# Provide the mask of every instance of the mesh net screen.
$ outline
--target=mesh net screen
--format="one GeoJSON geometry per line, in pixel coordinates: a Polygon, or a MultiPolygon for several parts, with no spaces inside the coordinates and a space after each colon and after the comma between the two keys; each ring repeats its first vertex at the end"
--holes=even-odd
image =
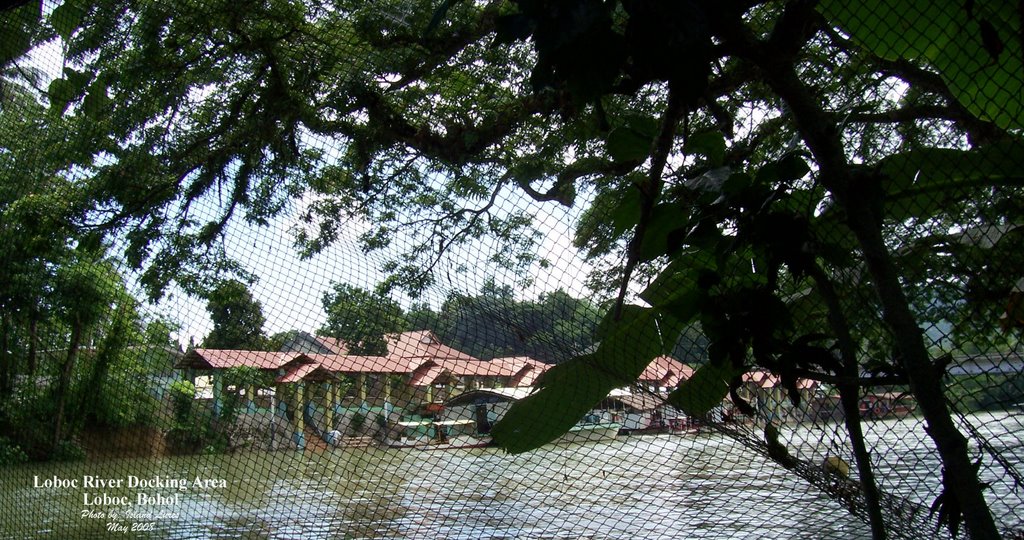
{"type": "Polygon", "coordinates": [[[1024,538],[1024,367],[1018,339],[1024,324],[1024,138],[1024,11],[1012,2],[811,2],[602,0],[437,1],[25,1],[3,2],[0,14],[0,538],[1024,538]]]}

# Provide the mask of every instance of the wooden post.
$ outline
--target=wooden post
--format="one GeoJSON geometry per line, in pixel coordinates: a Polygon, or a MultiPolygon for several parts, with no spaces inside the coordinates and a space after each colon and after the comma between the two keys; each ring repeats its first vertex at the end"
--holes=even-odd
{"type": "Polygon", "coordinates": [[[325,382],[325,393],[328,403],[326,408],[325,425],[323,429],[326,431],[330,431],[334,429],[334,408],[335,404],[334,393],[334,385],[330,382],[325,382]]]}
{"type": "Polygon", "coordinates": [[[214,370],[211,376],[212,391],[213,397],[214,417],[220,417],[223,405],[223,393],[221,376],[219,370],[214,370]]]}
{"type": "MultiPolygon", "coordinates": [[[[340,395],[340,388],[338,383],[332,383],[331,388],[331,409],[333,414],[335,414],[335,418],[337,418],[337,410],[339,407],[344,396],[340,395]]],[[[334,429],[334,425],[332,424],[330,429],[334,429]]]]}
{"type": "Polygon", "coordinates": [[[300,381],[295,389],[295,433],[296,445],[301,448],[305,448],[306,417],[305,383],[300,381]]]}

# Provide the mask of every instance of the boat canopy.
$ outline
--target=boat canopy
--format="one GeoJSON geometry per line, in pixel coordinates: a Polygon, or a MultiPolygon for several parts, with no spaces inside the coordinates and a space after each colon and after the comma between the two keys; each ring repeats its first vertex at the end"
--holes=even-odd
{"type": "Polygon", "coordinates": [[[397,422],[397,425],[404,427],[438,426],[468,425],[474,423],[474,420],[465,419],[456,420],[434,421],[430,420],[406,421],[397,422]]]}
{"type": "Polygon", "coordinates": [[[461,405],[474,405],[512,401],[516,401],[526,397],[532,393],[534,389],[529,387],[500,387],[498,388],[490,388],[470,390],[456,396],[450,399],[443,404],[447,407],[461,405]]]}

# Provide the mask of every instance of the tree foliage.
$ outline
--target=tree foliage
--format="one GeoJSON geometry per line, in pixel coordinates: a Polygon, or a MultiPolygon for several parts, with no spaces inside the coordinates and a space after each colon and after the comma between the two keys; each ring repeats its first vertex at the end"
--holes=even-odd
{"type": "Polygon", "coordinates": [[[213,323],[213,328],[202,343],[205,348],[263,350],[266,339],[262,331],[265,320],[260,302],[254,298],[246,285],[238,280],[226,280],[216,287],[207,297],[207,310],[213,323]]]}
{"type": "Polygon", "coordinates": [[[388,354],[385,335],[405,330],[406,323],[401,306],[393,300],[378,292],[371,292],[361,288],[342,283],[335,283],[331,291],[325,293],[323,297],[323,306],[327,316],[326,322],[320,330],[321,334],[337,338],[347,344],[349,353],[353,354],[382,356],[388,354]]]}
{"type": "Polygon", "coordinates": [[[3,72],[0,117],[0,173],[5,180],[0,191],[0,270],[7,278],[0,282],[0,397],[0,430],[32,459],[75,454],[68,442],[83,425],[124,425],[144,421],[153,404],[140,381],[123,394],[125,401],[114,404],[103,391],[126,374],[125,350],[141,317],[102,235],[80,227],[86,210],[81,189],[66,175],[72,159],[58,144],[61,140],[52,129],[63,124],[61,119],[48,116],[32,89],[39,74],[31,68],[7,68],[3,72]],[[37,376],[52,382],[38,389],[37,376]],[[100,399],[85,399],[99,389],[100,399]]]}
{"type": "MultiPolygon", "coordinates": [[[[442,341],[481,359],[514,356],[526,356],[550,363],[559,363],[584,352],[594,344],[595,334],[600,315],[598,308],[588,300],[576,298],[561,290],[541,294],[536,300],[516,300],[509,285],[500,286],[489,280],[476,295],[453,294],[443,303],[439,312],[425,318],[433,322],[430,327],[442,341]]],[[[415,319],[409,314],[410,323],[415,319]]]]}
{"type": "MultiPolygon", "coordinates": [[[[537,300],[516,300],[511,287],[488,280],[477,294],[452,293],[436,311],[426,303],[413,304],[408,311],[379,291],[372,291],[337,282],[323,297],[327,320],[319,331],[323,335],[335,337],[350,345],[349,351],[355,354],[384,355],[387,351],[384,335],[409,330],[430,330],[444,343],[480,359],[489,359],[508,356],[528,356],[545,362],[556,363],[566,360],[592,346],[600,312],[590,301],[576,298],[561,290],[541,294],[537,300]]],[[[277,341],[284,342],[287,336],[283,335],[277,341]]]]}

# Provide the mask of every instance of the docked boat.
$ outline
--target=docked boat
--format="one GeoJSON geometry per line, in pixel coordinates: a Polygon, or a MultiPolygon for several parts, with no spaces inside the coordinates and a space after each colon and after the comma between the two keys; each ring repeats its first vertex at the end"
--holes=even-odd
{"type": "Polygon", "coordinates": [[[652,422],[645,426],[641,427],[635,427],[631,429],[625,428],[621,429],[619,434],[632,436],[641,435],[680,434],[693,434],[700,433],[700,421],[688,417],[682,416],[680,417],[670,418],[652,422]]]}
{"type": "Polygon", "coordinates": [[[401,435],[397,438],[389,441],[387,445],[392,448],[411,448],[425,450],[434,450],[487,447],[493,444],[489,436],[477,434],[475,430],[475,422],[471,420],[436,420],[425,419],[397,422],[401,435]]]}
{"type": "Polygon", "coordinates": [[[622,424],[619,435],[648,435],[672,433],[679,434],[699,432],[699,421],[687,416],[667,403],[667,393],[632,393],[620,390],[612,393],[598,404],[597,408],[610,417],[611,421],[622,424]]]}
{"type": "Polygon", "coordinates": [[[554,444],[568,444],[590,442],[605,441],[614,439],[622,428],[621,424],[615,422],[593,421],[585,421],[575,425],[566,433],[551,443],[554,444]]]}
{"type": "MultiPolygon", "coordinates": [[[[470,425],[465,429],[476,432],[478,437],[485,437],[493,425],[500,421],[515,402],[526,397],[533,391],[529,388],[488,388],[467,391],[445,402],[442,417],[460,425],[470,425]]],[[[623,427],[621,423],[614,420],[610,414],[603,414],[596,411],[587,415],[567,432],[557,439],[551,444],[566,444],[584,442],[605,441],[615,438],[623,427]]]]}

